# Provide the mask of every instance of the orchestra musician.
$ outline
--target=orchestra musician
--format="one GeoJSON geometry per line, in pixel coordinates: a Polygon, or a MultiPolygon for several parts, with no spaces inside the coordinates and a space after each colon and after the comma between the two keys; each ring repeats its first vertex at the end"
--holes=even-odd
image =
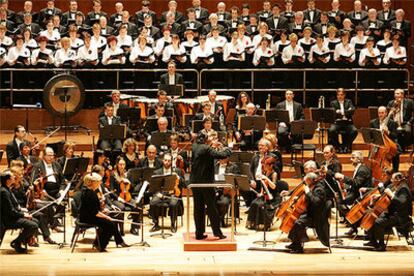
{"type": "MultiPolygon", "coordinates": [[[[147,145],[153,144],[152,141],[152,137],[155,135],[160,133],[164,133],[168,136],[169,136],[173,133],[172,132],[168,127],[169,122],[168,121],[167,117],[159,117],[157,121],[157,125],[158,129],[154,131],[152,131],[150,136],[148,136],[148,141],[147,145]]],[[[168,144],[162,143],[164,144],[156,145],[156,146],[159,153],[163,152],[167,150],[168,150],[168,144]]]]}
{"type": "MultiPolygon", "coordinates": [[[[105,115],[99,118],[99,127],[102,128],[105,126],[115,125],[119,125],[122,123],[121,122],[120,118],[114,115],[114,107],[110,102],[109,104],[105,104],[105,115]]],[[[110,150],[121,151],[122,147],[122,145],[121,140],[117,139],[113,139],[109,140],[101,139],[100,148],[104,150],[110,150]]]]}
{"type": "Polygon", "coordinates": [[[338,153],[350,153],[352,150],[352,144],[358,134],[357,130],[354,124],[353,125],[352,117],[355,111],[355,107],[350,99],[346,99],[346,91],[342,88],[338,88],[336,94],[336,100],[331,101],[330,106],[335,109],[336,118],[335,123],[331,125],[328,131],[328,135],[329,143],[334,146],[338,153]],[[343,144],[341,145],[339,142],[338,137],[341,132],[343,144]]]}
{"type": "Polygon", "coordinates": [[[334,146],[330,145],[326,145],[323,150],[324,160],[321,165],[323,167],[325,176],[325,182],[326,186],[325,188],[327,196],[327,199],[332,199],[335,195],[335,193],[339,193],[342,187],[337,186],[339,185],[335,178],[335,173],[342,173],[342,166],[339,160],[336,155],[334,146]]]}
{"type": "Polygon", "coordinates": [[[163,192],[155,193],[152,197],[150,203],[150,207],[149,212],[151,216],[152,220],[154,224],[150,231],[151,232],[155,232],[161,230],[158,220],[159,216],[163,216],[163,205],[168,204],[168,211],[171,221],[171,231],[175,233],[177,230],[177,225],[176,220],[178,215],[182,214],[183,208],[182,201],[180,201],[182,188],[184,187],[184,175],[182,175],[182,171],[180,169],[172,167],[172,155],[166,152],[163,157],[163,166],[160,168],[154,171],[154,175],[176,175],[178,183],[177,189],[179,190],[179,194],[174,190],[169,193],[163,192]]]}
{"type": "Polygon", "coordinates": [[[149,145],[146,150],[146,156],[140,160],[140,167],[145,168],[153,168],[158,169],[162,167],[162,161],[157,158],[157,148],[153,145],[149,145]]]}
{"type": "Polygon", "coordinates": [[[255,130],[242,130],[239,125],[240,118],[244,116],[258,116],[256,115],[255,114],[256,110],[256,106],[252,103],[248,103],[246,106],[246,110],[245,114],[236,117],[233,126],[234,134],[237,141],[240,141],[241,145],[240,146],[241,150],[252,150],[256,148],[257,143],[262,136],[263,131],[255,130]]]}
{"type": "MultiPolygon", "coordinates": [[[[364,244],[364,246],[373,246],[375,251],[385,251],[386,246],[384,242],[384,236],[385,232],[393,227],[396,227],[406,235],[408,235],[407,231],[408,227],[412,226],[412,195],[406,181],[401,173],[397,172],[392,174],[390,185],[385,187],[383,192],[391,202],[386,211],[381,214],[377,219],[376,217],[373,227],[368,232],[369,242],[364,244]]],[[[362,192],[366,192],[364,188],[362,188],[362,192]]],[[[381,195],[374,195],[374,197],[378,197],[381,195]]]]}
{"type": "MultiPolygon", "coordinates": [[[[190,176],[190,183],[214,183],[214,159],[222,159],[230,156],[231,150],[228,148],[217,149],[221,144],[217,142],[213,143],[208,137],[201,133],[197,137],[196,143],[192,144],[192,168],[190,176]]],[[[205,239],[208,237],[205,233],[205,216],[206,210],[213,231],[213,235],[219,239],[225,239],[226,237],[222,232],[220,228],[220,220],[219,215],[215,201],[215,193],[214,188],[192,188],[194,204],[194,219],[196,227],[196,239],[200,240],[205,239]]]]}
{"type": "Polygon", "coordinates": [[[57,159],[57,162],[60,166],[63,169],[67,159],[70,159],[75,157],[75,153],[74,155],[76,142],[66,141],[63,146],[63,156],[62,156],[57,159]]]}
{"type": "Polygon", "coordinates": [[[99,237],[94,242],[94,247],[101,252],[105,252],[111,237],[114,237],[117,247],[130,247],[124,241],[111,217],[104,213],[106,211],[101,209],[101,204],[97,192],[102,180],[99,174],[95,173],[85,175],[84,180],[84,189],[82,190],[81,201],[79,212],[79,218],[81,222],[95,225],[99,227],[99,237]]]}
{"type": "Polygon", "coordinates": [[[20,150],[19,149],[20,144],[24,142],[25,141],[26,133],[26,129],[21,125],[17,125],[14,129],[14,135],[13,140],[6,144],[6,150],[7,160],[9,165],[12,160],[14,160],[18,159],[21,154],[20,150]]]}
{"type": "Polygon", "coordinates": [[[172,85],[183,84],[183,77],[181,74],[177,73],[176,72],[176,65],[174,61],[170,61],[169,63],[168,61],[168,72],[162,75],[161,74],[160,83],[163,84],[172,85]]]}
{"type": "MultiPolygon", "coordinates": [[[[362,151],[354,151],[351,156],[351,160],[354,170],[352,178],[346,176],[342,173],[338,172],[334,174],[335,178],[339,180],[344,182],[347,194],[345,198],[339,201],[339,210],[343,215],[348,211],[347,205],[351,205],[354,204],[356,199],[360,197],[359,190],[362,187],[372,187],[372,174],[370,168],[364,164],[364,159],[362,151]]],[[[347,235],[351,235],[357,231],[356,227],[354,224],[346,234],[347,235]]]]}
{"type": "MultiPolygon", "coordinates": [[[[276,107],[277,110],[287,110],[289,113],[289,122],[298,120],[302,120],[305,118],[304,115],[302,105],[294,100],[294,92],[288,89],[285,93],[285,100],[277,104],[276,107]]],[[[290,125],[283,122],[280,122],[278,129],[278,137],[279,145],[284,148],[288,151],[290,151],[291,145],[300,141],[300,137],[292,136],[290,133],[290,125]]]]}
{"type": "Polygon", "coordinates": [[[25,170],[28,166],[28,165],[33,166],[37,163],[37,159],[35,156],[31,155],[30,156],[32,145],[29,141],[23,141],[19,146],[20,151],[21,155],[15,160],[19,160],[23,162],[25,170]]]}
{"type": "Polygon", "coordinates": [[[21,245],[27,244],[30,238],[35,235],[38,228],[38,221],[32,217],[29,213],[18,210],[18,205],[17,200],[14,199],[11,191],[13,187],[15,182],[15,178],[14,174],[9,171],[1,173],[0,199],[1,197],[0,206],[0,227],[4,229],[23,229],[18,236],[18,237],[11,242],[11,247],[14,248],[17,253],[25,253],[28,251],[21,245]]]}
{"type": "Polygon", "coordinates": [[[305,198],[307,205],[305,213],[300,216],[295,222],[293,227],[289,233],[289,239],[291,239],[292,243],[286,247],[291,250],[291,253],[303,253],[303,243],[309,240],[306,233],[306,229],[309,227],[315,228],[318,238],[322,244],[328,247],[330,246],[329,239],[330,239],[329,226],[330,209],[326,202],[326,194],[324,186],[317,174],[311,172],[306,174],[304,178],[305,188],[304,186],[305,194],[305,198]]]}
{"type": "Polygon", "coordinates": [[[179,168],[185,171],[186,173],[188,166],[189,168],[189,163],[188,158],[187,151],[179,147],[179,137],[177,134],[173,134],[170,136],[169,143],[169,149],[164,153],[168,153],[171,154],[172,158],[172,167],[175,168],[179,168]]]}
{"type": "Polygon", "coordinates": [[[404,152],[406,148],[412,143],[413,139],[412,126],[414,122],[413,111],[414,113],[414,103],[412,99],[405,98],[405,93],[403,89],[396,89],[394,92],[394,100],[389,101],[387,107],[389,109],[395,108],[396,112],[392,114],[393,121],[397,124],[398,143],[401,147],[404,152]]]}
{"type": "Polygon", "coordinates": [[[118,90],[112,90],[111,95],[111,101],[109,101],[104,104],[104,108],[102,110],[99,115],[99,117],[104,117],[105,115],[105,106],[109,104],[111,104],[113,107],[113,115],[116,116],[119,109],[124,109],[129,107],[125,104],[121,102],[121,92],[118,90]]]}
{"type": "Polygon", "coordinates": [[[135,139],[131,138],[129,138],[124,141],[122,149],[122,153],[121,155],[124,160],[125,160],[126,164],[125,170],[127,171],[130,169],[135,168],[139,165],[138,144],[135,139]]]}
{"type": "Polygon", "coordinates": [[[208,102],[203,102],[201,106],[202,112],[203,113],[197,113],[193,118],[193,120],[203,120],[206,118],[210,118],[213,120],[219,119],[218,118],[212,111],[212,106],[209,100],[208,102]]]}

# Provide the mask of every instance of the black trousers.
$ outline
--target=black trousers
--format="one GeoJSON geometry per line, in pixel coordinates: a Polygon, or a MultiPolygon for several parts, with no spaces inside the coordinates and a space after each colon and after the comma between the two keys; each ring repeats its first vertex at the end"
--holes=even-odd
{"type": "Polygon", "coordinates": [[[222,234],[220,227],[220,219],[215,200],[215,193],[214,188],[192,188],[193,193],[194,211],[194,218],[196,229],[196,237],[201,237],[205,232],[205,214],[207,208],[207,214],[210,221],[214,236],[218,236],[222,234]]]}
{"type": "Polygon", "coordinates": [[[118,231],[116,223],[109,221],[105,219],[97,217],[89,221],[81,221],[83,222],[94,225],[98,226],[99,242],[100,245],[102,249],[106,248],[112,236],[113,236],[116,243],[116,244],[120,244],[123,243],[123,239],[119,231],[118,231]]]}
{"type": "Polygon", "coordinates": [[[368,231],[368,235],[371,241],[376,242],[380,244],[384,244],[384,235],[386,230],[391,228],[395,226],[401,225],[401,221],[399,217],[395,215],[390,215],[387,213],[382,213],[375,221],[375,222],[372,228],[368,231]]]}
{"type": "Polygon", "coordinates": [[[149,213],[150,214],[153,221],[157,226],[158,224],[158,220],[160,216],[164,216],[166,209],[167,207],[168,209],[168,213],[171,219],[171,223],[175,222],[176,218],[178,214],[179,199],[174,197],[168,198],[161,198],[157,196],[154,195],[151,200],[150,202],[150,206],[149,213]]]}
{"type": "Polygon", "coordinates": [[[33,215],[33,216],[38,222],[38,228],[41,230],[42,234],[44,240],[50,237],[50,232],[48,224],[48,216],[42,212],[39,212],[33,215]]]}
{"type": "Polygon", "coordinates": [[[340,132],[342,132],[343,143],[342,145],[346,147],[351,148],[352,146],[353,141],[354,141],[358,134],[356,127],[352,124],[346,123],[340,123],[338,124],[336,123],[331,125],[328,131],[328,138],[329,144],[333,145],[336,149],[340,146],[338,137],[340,132]]]}
{"type": "Polygon", "coordinates": [[[406,150],[404,149],[412,144],[413,144],[412,129],[412,128],[411,124],[405,124],[401,126],[402,128],[402,130],[398,132],[398,142],[402,149],[402,150],[406,150]]]}
{"type": "Polygon", "coordinates": [[[6,223],[6,228],[9,229],[18,229],[22,228],[23,230],[15,240],[18,243],[27,243],[30,239],[32,236],[36,235],[37,230],[39,226],[38,225],[39,222],[34,218],[30,219],[20,218],[15,221],[10,223],[6,223]]]}
{"type": "Polygon", "coordinates": [[[306,233],[306,228],[309,227],[314,227],[314,223],[312,218],[304,214],[297,219],[293,227],[289,233],[288,238],[295,244],[300,245],[303,243],[308,241],[309,239],[306,233]]]}

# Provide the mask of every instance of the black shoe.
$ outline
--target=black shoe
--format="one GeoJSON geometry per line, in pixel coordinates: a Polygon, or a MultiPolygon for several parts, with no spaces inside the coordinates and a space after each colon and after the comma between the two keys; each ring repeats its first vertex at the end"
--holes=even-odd
{"type": "Polygon", "coordinates": [[[51,245],[58,244],[56,242],[49,237],[47,238],[46,238],[43,240],[49,244],[53,244],[51,245]]]}
{"type": "Polygon", "coordinates": [[[197,236],[196,235],[196,240],[203,240],[207,238],[209,236],[207,235],[203,234],[205,235],[197,236]]]}
{"type": "Polygon", "coordinates": [[[161,230],[161,227],[159,225],[155,224],[149,231],[151,232],[155,232],[161,230]]]}
{"type": "Polygon", "coordinates": [[[345,235],[350,236],[355,235],[353,234],[357,234],[357,230],[353,228],[350,228],[349,231],[345,232],[345,235]]]}
{"type": "Polygon", "coordinates": [[[27,249],[22,247],[20,242],[18,242],[15,240],[16,241],[12,241],[10,245],[13,249],[14,248],[16,252],[21,254],[22,253],[27,253],[27,249]]]}
{"type": "Polygon", "coordinates": [[[138,237],[139,233],[138,229],[134,227],[135,228],[131,228],[130,230],[130,233],[133,235],[137,235],[138,237]]]}
{"type": "Polygon", "coordinates": [[[379,244],[373,241],[369,241],[369,242],[363,244],[363,246],[375,247],[379,246],[377,245],[379,244]]]}
{"type": "Polygon", "coordinates": [[[299,254],[304,253],[304,250],[302,246],[297,246],[293,248],[292,248],[290,252],[291,253],[295,254],[299,254]]]}
{"type": "Polygon", "coordinates": [[[290,244],[285,246],[286,249],[290,249],[291,250],[295,248],[296,246],[297,248],[297,245],[293,243],[290,244]]]}
{"type": "Polygon", "coordinates": [[[177,228],[176,225],[173,224],[173,226],[172,224],[170,228],[172,233],[176,233],[177,232],[177,228]]]}
{"type": "Polygon", "coordinates": [[[227,237],[225,235],[221,234],[217,235],[213,235],[216,237],[220,240],[221,239],[226,239],[227,237]]]}
{"type": "Polygon", "coordinates": [[[386,247],[385,244],[376,244],[378,245],[374,247],[374,251],[382,252],[386,251],[386,247]]]}
{"type": "Polygon", "coordinates": [[[124,242],[120,243],[122,244],[117,244],[116,247],[126,248],[131,246],[129,245],[124,242]]]}

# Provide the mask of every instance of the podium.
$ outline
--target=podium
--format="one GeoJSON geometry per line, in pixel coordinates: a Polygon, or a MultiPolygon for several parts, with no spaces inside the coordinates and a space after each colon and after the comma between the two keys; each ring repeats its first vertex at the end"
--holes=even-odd
{"type": "Polygon", "coordinates": [[[184,96],[185,88],[183,84],[170,85],[168,84],[161,84],[158,86],[158,90],[162,90],[166,92],[170,96],[178,96],[182,97],[184,96]]]}
{"type": "MultiPolygon", "coordinates": [[[[227,235],[227,238],[219,240],[210,234],[208,238],[203,240],[196,240],[195,233],[190,233],[190,220],[192,216],[192,212],[190,215],[190,200],[189,193],[187,193],[186,198],[187,203],[186,206],[186,225],[186,233],[184,233],[184,240],[183,245],[184,247],[184,251],[237,251],[237,243],[234,237],[235,222],[234,215],[234,193],[231,193],[231,228],[230,239],[227,235]]],[[[213,183],[197,183],[195,184],[191,184],[187,186],[188,189],[197,188],[225,188],[230,189],[234,191],[235,187],[231,184],[213,183]]]]}

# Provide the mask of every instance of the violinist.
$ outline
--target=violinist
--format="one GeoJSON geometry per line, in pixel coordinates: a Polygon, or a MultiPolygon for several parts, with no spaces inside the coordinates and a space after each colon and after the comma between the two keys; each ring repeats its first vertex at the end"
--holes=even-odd
{"type": "Polygon", "coordinates": [[[169,193],[159,192],[154,194],[150,202],[150,208],[149,212],[151,216],[154,226],[150,229],[150,233],[151,232],[159,231],[161,229],[159,225],[158,220],[159,216],[163,216],[163,206],[168,203],[168,213],[170,217],[171,221],[171,231],[175,233],[177,230],[177,226],[176,219],[178,215],[182,214],[183,208],[182,201],[178,200],[181,196],[181,192],[184,185],[184,177],[180,169],[174,168],[172,166],[172,155],[166,152],[163,157],[163,166],[160,168],[154,171],[154,175],[170,175],[175,174],[177,177],[177,182],[178,184],[176,188],[180,191],[172,191],[169,193]]]}
{"type": "Polygon", "coordinates": [[[268,230],[272,224],[275,212],[275,210],[281,201],[280,192],[277,187],[278,173],[274,169],[276,158],[272,156],[266,156],[261,160],[262,170],[262,175],[258,176],[260,179],[262,185],[256,199],[253,200],[249,209],[247,219],[246,228],[251,229],[257,229],[263,224],[264,229],[268,230]],[[267,190],[262,186],[266,185],[267,190]],[[270,194],[266,194],[268,190],[270,194]]]}
{"type": "Polygon", "coordinates": [[[412,99],[405,98],[405,93],[403,89],[396,89],[394,93],[394,100],[389,101],[387,107],[389,109],[395,108],[395,112],[392,116],[393,120],[397,123],[398,133],[397,131],[398,137],[398,142],[402,149],[403,150],[411,144],[413,143],[412,132],[412,125],[414,122],[413,111],[414,113],[414,103],[412,99]]]}
{"type": "MultiPolygon", "coordinates": [[[[115,205],[122,211],[129,211],[138,212],[136,207],[136,203],[134,199],[132,199],[132,195],[134,188],[127,176],[126,166],[126,162],[122,157],[118,157],[116,162],[114,171],[111,175],[110,185],[111,189],[117,197],[117,201],[115,205]]],[[[131,224],[130,234],[137,235],[139,234],[138,228],[135,224],[131,224]]],[[[138,214],[133,214],[131,215],[133,222],[138,222],[139,218],[138,214]]]]}
{"type": "Polygon", "coordinates": [[[30,166],[34,166],[37,162],[37,158],[34,156],[30,155],[32,144],[28,141],[22,141],[24,142],[20,143],[19,147],[21,154],[17,159],[18,160],[22,161],[24,164],[24,168],[27,169],[29,165],[30,166]]]}
{"type": "Polygon", "coordinates": [[[205,117],[202,122],[203,122],[203,126],[204,128],[200,130],[200,132],[209,137],[210,136],[218,136],[217,131],[212,128],[213,126],[213,119],[210,117],[205,117]]]}
{"type": "Polygon", "coordinates": [[[63,154],[65,154],[57,159],[57,163],[62,167],[60,168],[64,168],[65,164],[67,159],[70,159],[75,157],[74,150],[75,152],[75,143],[70,141],[66,141],[63,146],[63,154]]]}
{"type": "Polygon", "coordinates": [[[20,144],[24,141],[27,133],[26,134],[26,129],[21,125],[17,125],[14,129],[14,135],[13,140],[9,142],[6,146],[6,153],[9,166],[12,160],[16,160],[21,154],[19,148],[20,144]]]}
{"type": "Polygon", "coordinates": [[[153,168],[158,169],[162,167],[162,161],[160,161],[157,157],[157,148],[153,145],[149,145],[146,150],[146,157],[142,158],[140,161],[140,167],[145,168],[153,168]]]}
{"type": "Polygon", "coordinates": [[[318,238],[322,244],[328,247],[330,246],[329,239],[330,239],[329,224],[330,209],[326,203],[326,195],[324,185],[320,182],[317,174],[313,173],[307,173],[304,179],[305,185],[304,189],[305,191],[305,198],[307,206],[305,213],[300,216],[295,222],[293,227],[289,233],[289,239],[291,239],[292,243],[286,247],[291,250],[291,253],[303,253],[303,246],[304,242],[309,241],[305,230],[309,227],[315,228],[318,238]]]}
{"type": "Polygon", "coordinates": [[[172,167],[174,168],[178,168],[186,172],[189,165],[187,151],[183,149],[179,148],[179,136],[175,134],[174,134],[170,136],[169,143],[170,148],[169,149],[166,153],[167,153],[171,154],[172,158],[172,167]]]}
{"type": "Polygon", "coordinates": [[[38,226],[37,220],[32,217],[28,212],[24,212],[21,210],[19,210],[17,201],[13,198],[11,190],[15,182],[15,177],[13,173],[9,171],[4,171],[0,176],[1,181],[0,192],[0,227],[6,229],[23,229],[15,240],[12,241],[10,245],[18,253],[25,253],[28,251],[21,245],[27,244],[31,238],[31,237],[35,235],[37,230],[38,226]]]}
{"type": "MultiPolygon", "coordinates": [[[[387,229],[391,229],[392,227],[396,227],[406,235],[407,228],[412,225],[412,195],[403,175],[398,172],[392,175],[391,180],[391,184],[382,192],[388,197],[391,202],[386,211],[376,218],[374,225],[368,232],[370,240],[369,242],[364,244],[364,246],[372,246],[377,251],[385,251],[386,246],[384,242],[384,235],[387,229]]],[[[380,196],[378,194],[374,197],[380,196]]]]}
{"type": "Polygon", "coordinates": [[[129,138],[124,141],[122,151],[123,152],[121,155],[123,159],[124,159],[126,163],[126,167],[125,170],[127,171],[130,169],[138,167],[139,163],[138,146],[138,144],[135,139],[131,138],[129,138]]]}
{"type": "Polygon", "coordinates": [[[218,118],[212,111],[212,106],[210,102],[211,101],[205,101],[207,102],[203,102],[201,106],[202,110],[202,112],[201,113],[197,113],[194,117],[193,120],[203,120],[207,117],[209,117],[215,120],[218,118]]]}
{"type": "Polygon", "coordinates": [[[253,150],[257,147],[257,143],[263,135],[263,131],[253,130],[242,130],[240,125],[239,124],[240,118],[244,116],[249,116],[254,117],[252,116],[257,116],[259,115],[255,115],[256,111],[256,106],[252,103],[248,103],[246,107],[246,113],[235,118],[235,121],[233,125],[234,133],[235,137],[237,141],[240,141],[240,146],[241,150],[253,150]]]}
{"type": "Polygon", "coordinates": [[[210,112],[214,114],[216,117],[220,117],[222,114],[224,117],[224,108],[222,103],[217,101],[216,99],[217,97],[217,92],[214,90],[210,90],[208,93],[208,102],[210,103],[211,107],[210,112]]]}
{"type": "Polygon", "coordinates": [[[79,218],[81,222],[95,225],[99,227],[99,243],[96,239],[94,242],[94,246],[97,250],[101,252],[105,252],[111,237],[113,236],[117,245],[123,247],[130,247],[124,241],[122,237],[117,229],[115,224],[110,217],[101,210],[101,207],[97,192],[96,192],[102,180],[99,174],[95,173],[87,174],[84,178],[84,182],[85,186],[82,191],[80,208],[79,212],[80,214],[79,218]]]}
{"type": "MultiPolygon", "coordinates": [[[[364,159],[362,151],[354,151],[351,156],[351,161],[354,168],[353,177],[348,177],[343,174],[338,172],[334,174],[336,179],[345,183],[345,187],[347,194],[344,199],[339,201],[339,211],[343,214],[347,213],[348,209],[347,205],[351,205],[355,203],[356,199],[360,197],[359,190],[362,187],[372,187],[372,174],[370,168],[364,164],[364,159]]],[[[351,235],[357,231],[355,224],[345,235],[351,235]]]]}

